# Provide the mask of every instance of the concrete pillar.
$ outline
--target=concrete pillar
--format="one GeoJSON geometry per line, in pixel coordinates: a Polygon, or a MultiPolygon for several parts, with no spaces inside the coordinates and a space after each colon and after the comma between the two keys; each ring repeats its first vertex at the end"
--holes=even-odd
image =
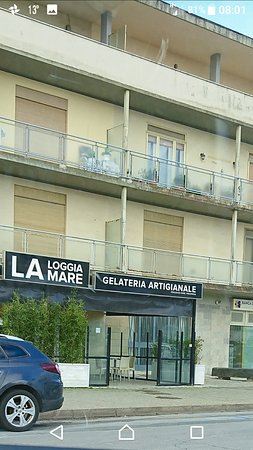
{"type": "MultiPolygon", "coordinates": [[[[240,181],[239,177],[240,171],[240,162],[241,140],[241,125],[238,125],[236,131],[236,141],[235,162],[234,166],[235,182],[235,200],[237,203],[240,199],[240,181]]],[[[237,229],[237,221],[238,213],[236,209],[233,212],[232,220],[231,243],[231,283],[234,284],[236,280],[236,251],[237,229]]]]}
{"type": "Polygon", "coordinates": [[[220,66],[221,54],[217,53],[210,56],[210,80],[216,82],[216,83],[220,83],[220,66]]]}
{"type": "Polygon", "coordinates": [[[236,131],[236,142],[235,161],[234,165],[235,185],[235,201],[239,203],[241,196],[240,188],[241,189],[240,181],[239,177],[240,173],[240,161],[241,141],[241,125],[238,125],[236,131]]]}
{"type": "Polygon", "coordinates": [[[109,40],[109,37],[112,33],[112,14],[110,11],[106,11],[102,14],[101,15],[101,42],[107,44],[108,44],[109,40]]]}
{"type": "Polygon", "coordinates": [[[239,177],[240,169],[240,159],[241,141],[241,125],[238,125],[236,131],[236,145],[235,162],[235,177],[239,177]]]}

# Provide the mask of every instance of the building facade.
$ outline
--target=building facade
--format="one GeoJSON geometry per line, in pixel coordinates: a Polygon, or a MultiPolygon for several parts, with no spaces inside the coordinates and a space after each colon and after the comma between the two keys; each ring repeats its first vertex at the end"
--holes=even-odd
{"type": "MultiPolygon", "coordinates": [[[[90,357],[106,358],[108,333],[110,327],[110,355],[135,354],[139,374],[152,379],[151,360],[159,340],[160,356],[170,361],[180,359],[181,377],[161,375],[161,382],[187,382],[191,381],[191,346],[194,333],[204,339],[203,360],[209,374],[213,366],[253,367],[253,211],[253,98],[252,66],[253,40],[181,10],[162,2],[140,1],[112,1],[58,2],[58,16],[46,15],[46,2],[37,2],[39,7],[33,16],[26,2],[19,2],[20,14],[11,15],[4,1],[0,1],[0,62],[0,204],[0,251],[2,255],[1,302],[7,301],[14,289],[20,289],[23,295],[40,296],[45,290],[56,299],[68,296],[72,281],[64,284],[26,282],[21,276],[6,278],[6,253],[34,255],[89,263],[89,282],[78,291],[86,299],[90,325],[90,357]],[[141,281],[146,288],[149,282],[175,285],[176,295],[159,285],[158,291],[139,291],[141,281]],[[203,295],[190,296],[191,283],[199,288],[203,283],[203,295]],[[184,343],[189,343],[189,355],[184,350],[184,343]],[[175,342],[180,354],[175,356],[175,342]]],[[[94,362],[94,378],[99,370],[100,380],[104,383],[104,369],[94,362]]],[[[21,273],[20,267],[16,266],[16,273],[21,273]]]]}

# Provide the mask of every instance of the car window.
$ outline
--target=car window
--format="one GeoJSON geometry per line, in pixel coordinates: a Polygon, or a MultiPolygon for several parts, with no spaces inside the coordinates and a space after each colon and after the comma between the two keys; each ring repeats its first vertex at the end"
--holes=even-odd
{"type": "Polygon", "coordinates": [[[0,349],[0,360],[2,360],[6,359],[6,357],[1,348],[0,349]]]}
{"type": "Polygon", "coordinates": [[[2,344],[2,348],[8,357],[11,358],[22,357],[27,356],[27,352],[18,346],[9,344],[2,344]]]}

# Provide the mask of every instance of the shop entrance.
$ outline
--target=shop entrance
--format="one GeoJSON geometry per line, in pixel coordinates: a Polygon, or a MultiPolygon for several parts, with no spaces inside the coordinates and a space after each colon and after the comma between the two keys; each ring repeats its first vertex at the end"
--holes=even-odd
{"type": "Polygon", "coordinates": [[[191,384],[193,375],[192,328],[192,317],[173,317],[161,316],[127,315],[112,313],[107,313],[104,317],[103,331],[101,327],[95,326],[89,330],[87,345],[87,359],[90,364],[91,378],[91,385],[107,385],[116,381],[130,381],[134,379],[155,381],[159,385],[172,385],[191,384]]]}

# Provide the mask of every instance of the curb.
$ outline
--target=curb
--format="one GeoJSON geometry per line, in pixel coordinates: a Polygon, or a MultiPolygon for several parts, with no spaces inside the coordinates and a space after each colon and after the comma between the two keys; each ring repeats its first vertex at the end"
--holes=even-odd
{"type": "Polygon", "coordinates": [[[203,405],[189,405],[183,406],[161,407],[147,407],[125,408],[103,408],[95,409],[57,410],[57,411],[41,413],[39,419],[42,420],[49,420],[53,421],[58,420],[67,420],[90,419],[112,418],[116,418],[130,416],[150,416],[176,414],[189,414],[203,412],[201,413],[216,412],[232,412],[249,411],[253,410],[253,403],[249,404],[225,404],[203,405]]]}

